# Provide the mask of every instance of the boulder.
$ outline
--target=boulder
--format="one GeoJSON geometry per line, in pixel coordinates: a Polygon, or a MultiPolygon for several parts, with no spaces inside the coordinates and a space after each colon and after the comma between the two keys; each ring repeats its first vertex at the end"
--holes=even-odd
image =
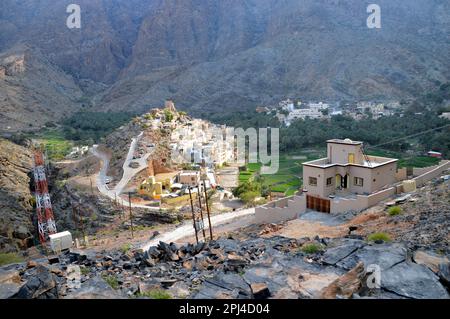
{"type": "Polygon", "coordinates": [[[19,273],[20,272],[15,269],[0,269],[0,284],[13,283],[19,283],[21,282],[21,278],[19,273]]]}
{"type": "Polygon", "coordinates": [[[347,240],[344,244],[340,245],[339,246],[327,249],[322,258],[322,259],[325,264],[334,265],[343,259],[347,257],[363,246],[365,244],[361,241],[353,240],[347,240]]]}
{"type": "Polygon", "coordinates": [[[81,288],[71,292],[64,299],[124,299],[124,297],[117,291],[113,289],[101,278],[97,276],[83,283],[81,288]]]}
{"type": "Polygon", "coordinates": [[[449,264],[449,260],[444,256],[439,256],[432,252],[427,252],[419,250],[415,252],[413,258],[415,263],[427,266],[431,270],[435,273],[439,273],[439,265],[442,264],[449,264]]]}
{"type": "Polygon", "coordinates": [[[9,270],[0,269],[0,299],[6,299],[13,298],[19,291],[23,285],[21,282],[21,278],[18,271],[13,269],[9,270]]]}
{"type": "Polygon", "coordinates": [[[448,290],[450,287],[450,264],[448,263],[443,263],[439,265],[439,270],[438,275],[441,281],[447,288],[448,290]]]}
{"type": "Polygon", "coordinates": [[[254,299],[266,299],[270,297],[270,291],[266,283],[252,283],[250,286],[252,294],[254,299]]]}
{"type": "Polygon", "coordinates": [[[363,262],[359,262],[354,268],[347,273],[340,277],[334,281],[328,286],[323,289],[320,296],[323,299],[328,299],[345,298],[347,299],[351,297],[361,289],[362,285],[362,281],[365,275],[365,270],[363,262]]]}
{"type": "Polygon", "coordinates": [[[18,227],[13,231],[13,236],[14,238],[23,240],[28,238],[32,236],[28,229],[24,226],[22,225],[18,227]]]}
{"type": "Polygon", "coordinates": [[[380,245],[372,245],[364,246],[337,263],[335,265],[346,270],[349,270],[355,267],[358,263],[358,262],[362,261],[366,267],[372,264],[378,265],[382,271],[383,271],[405,260],[407,255],[407,250],[405,246],[401,244],[384,244],[380,245]]]}
{"type": "Polygon", "coordinates": [[[21,284],[11,283],[0,284],[0,300],[3,299],[7,299],[14,298],[20,290],[22,287],[22,285],[21,284]]]}
{"type": "Polygon", "coordinates": [[[50,269],[47,268],[39,264],[36,268],[36,275],[31,277],[21,288],[17,294],[17,298],[22,299],[54,299],[58,297],[55,278],[50,269]]]}
{"type": "Polygon", "coordinates": [[[446,290],[439,281],[439,279],[430,269],[425,266],[407,262],[402,262],[381,273],[381,284],[382,288],[408,298],[421,299],[448,299],[449,295],[446,290]]]}

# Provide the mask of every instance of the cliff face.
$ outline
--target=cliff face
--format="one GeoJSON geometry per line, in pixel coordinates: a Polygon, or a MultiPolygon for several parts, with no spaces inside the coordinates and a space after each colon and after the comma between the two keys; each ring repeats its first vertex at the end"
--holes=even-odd
{"type": "Polygon", "coordinates": [[[13,49],[0,53],[0,132],[10,132],[20,130],[30,130],[42,127],[47,121],[56,122],[66,115],[79,110],[81,106],[77,101],[83,94],[81,90],[72,77],[53,64],[37,50],[24,46],[15,46],[13,49]]]}
{"type": "Polygon", "coordinates": [[[289,95],[315,100],[362,99],[398,99],[414,96],[450,79],[450,63],[445,53],[450,51],[448,32],[450,28],[450,2],[442,0],[381,0],[377,2],[382,8],[382,29],[367,29],[367,2],[354,0],[213,0],[209,1],[189,0],[103,0],[78,0],[82,9],[82,29],[70,30],[65,26],[67,2],[61,1],[22,1],[4,0],[0,5],[0,38],[0,52],[22,42],[39,50],[50,64],[71,75],[79,84],[81,79],[105,83],[109,86],[93,100],[99,110],[144,110],[151,106],[157,106],[170,96],[180,107],[215,112],[274,102],[289,95]]]}
{"type": "Polygon", "coordinates": [[[32,168],[32,154],[27,148],[14,144],[4,139],[0,139],[0,251],[12,251],[29,247],[33,244],[32,234],[33,232],[32,220],[33,212],[33,196],[30,191],[30,178],[29,174],[32,168]]]}

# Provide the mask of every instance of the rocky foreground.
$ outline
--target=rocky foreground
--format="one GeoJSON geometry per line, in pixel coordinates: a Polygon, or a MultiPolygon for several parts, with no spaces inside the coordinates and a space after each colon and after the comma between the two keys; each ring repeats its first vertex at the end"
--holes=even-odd
{"type": "Polygon", "coordinates": [[[42,259],[0,268],[0,298],[72,299],[105,298],[220,298],[258,299],[271,298],[393,298],[449,298],[450,274],[448,258],[425,251],[412,251],[401,243],[387,243],[381,242],[370,244],[353,235],[338,239],[320,238],[291,239],[278,236],[263,239],[256,233],[245,236],[249,239],[243,241],[237,233],[235,237],[231,235],[206,243],[180,245],[162,243],[144,252],[136,250],[95,253],[67,252],[58,258],[42,259]],[[378,288],[376,278],[380,279],[378,288]]]}

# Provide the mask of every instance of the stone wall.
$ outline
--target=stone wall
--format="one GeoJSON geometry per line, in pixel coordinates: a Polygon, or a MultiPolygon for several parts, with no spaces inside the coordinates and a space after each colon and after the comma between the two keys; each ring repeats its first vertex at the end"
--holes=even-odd
{"type": "Polygon", "coordinates": [[[423,169],[421,170],[415,170],[415,174],[417,171],[417,173],[422,172],[422,174],[414,178],[417,187],[420,187],[428,181],[439,176],[445,171],[450,168],[450,161],[441,161],[439,165],[428,168],[428,170],[423,169]]]}
{"type": "Polygon", "coordinates": [[[269,203],[263,206],[257,207],[255,209],[255,223],[259,224],[266,223],[277,223],[289,220],[295,219],[302,213],[306,211],[306,195],[294,195],[294,196],[285,198],[275,201],[269,203]]]}
{"type": "Polygon", "coordinates": [[[338,198],[332,199],[330,204],[330,209],[331,213],[340,213],[344,212],[353,211],[359,212],[370,207],[375,205],[381,201],[385,200],[397,193],[396,187],[394,186],[367,196],[365,195],[357,195],[353,197],[345,198],[338,198]]]}
{"type": "Polygon", "coordinates": [[[399,182],[407,179],[407,169],[406,167],[404,168],[397,169],[397,171],[395,175],[397,181],[399,182]]]}

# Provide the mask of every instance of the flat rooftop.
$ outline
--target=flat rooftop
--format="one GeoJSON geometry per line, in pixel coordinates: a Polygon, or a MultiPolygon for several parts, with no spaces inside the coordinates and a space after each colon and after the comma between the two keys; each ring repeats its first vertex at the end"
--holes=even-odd
{"type": "Polygon", "coordinates": [[[364,143],[361,141],[354,141],[350,139],[329,139],[331,140],[327,140],[327,143],[339,144],[354,145],[361,145],[364,143]]]}
{"type": "Polygon", "coordinates": [[[362,167],[373,168],[398,161],[398,159],[374,156],[367,156],[370,162],[364,161],[365,162],[360,164],[354,163],[340,164],[342,163],[331,163],[328,158],[324,158],[303,163],[303,165],[317,167],[322,168],[326,168],[334,166],[358,166],[362,167]]]}

